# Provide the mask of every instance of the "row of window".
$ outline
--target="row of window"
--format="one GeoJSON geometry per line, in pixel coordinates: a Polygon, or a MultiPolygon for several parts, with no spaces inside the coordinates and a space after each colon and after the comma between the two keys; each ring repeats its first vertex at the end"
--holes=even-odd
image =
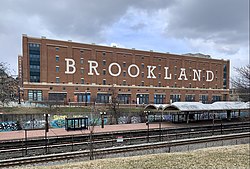
{"type": "MultiPolygon", "coordinates": [[[[136,96],[136,100],[131,100],[131,94],[118,94],[118,99],[120,104],[131,104],[129,103],[136,104],[149,104],[149,94],[137,94],[136,96]]],[[[76,93],[74,96],[74,102],[91,102],[91,95],[90,93],[86,92],[84,93],[76,93]]],[[[42,101],[42,91],[40,90],[29,90],[28,93],[28,100],[33,101],[42,101]]],[[[111,94],[106,93],[98,93],[96,99],[97,100],[92,100],[93,101],[97,103],[110,103],[111,101],[111,94]]],[[[66,93],[49,93],[49,100],[56,101],[66,101],[67,95],[66,93]]],[[[166,95],[162,94],[154,94],[154,104],[162,104],[166,103],[166,95]]],[[[171,94],[170,97],[170,101],[171,103],[176,102],[180,102],[181,100],[181,95],[179,94],[171,94]]],[[[185,101],[190,102],[195,101],[195,97],[194,93],[189,95],[185,95],[185,101]]],[[[199,95],[199,101],[203,103],[208,103],[208,95],[199,95]]],[[[217,95],[213,95],[212,98],[212,102],[219,101],[221,101],[221,96],[217,95]]]]}
{"type": "MultiPolygon", "coordinates": [[[[102,80],[102,85],[107,85],[107,80],[105,79],[102,80]]],[[[123,80],[122,84],[120,85],[126,86],[128,85],[126,81],[127,80],[123,80]]],[[[138,86],[145,86],[145,82],[143,81],[142,80],[140,85],[139,83],[138,86]]],[[[60,83],[60,77],[56,77],[56,83],[60,83]]],[[[165,87],[163,86],[162,85],[162,84],[159,80],[157,88],[158,87],[165,87]]],[[[175,84],[172,86],[170,87],[176,88],[178,87],[176,81],[175,84]]],[[[81,78],[81,82],[79,83],[84,84],[84,78],[81,78]]],[[[189,85],[187,88],[192,88],[192,86],[190,82],[189,85]]],[[[59,67],[56,67],[56,72],[59,72],[59,67]]],[[[200,88],[206,88],[204,83],[203,86],[200,88]]],[[[217,83],[215,86],[216,90],[217,88],[220,89],[217,87],[217,83]]]]}
{"type": "Polygon", "coordinates": [[[30,70],[30,82],[40,82],[40,44],[30,43],[29,44],[29,62],[30,68],[29,66],[30,70]]]}

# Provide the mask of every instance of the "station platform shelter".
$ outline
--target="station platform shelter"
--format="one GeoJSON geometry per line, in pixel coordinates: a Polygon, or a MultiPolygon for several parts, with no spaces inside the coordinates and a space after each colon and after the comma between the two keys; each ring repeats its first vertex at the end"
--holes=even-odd
{"type": "Polygon", "coordinates": [[[65,130],[83,130],[88,129],[88,117],[78,117],[74,118],[65,118],[65,130]]]}
{"type": "Polygon", "coordinates": [[[184,122],[188,123],[193,121],[212,120],[223,120],[225,119],[229,121],[234,118],[242,118],[244,113],[244,117],[250,117],[250,104],[248,101],[247,103],[243,102],[229,102],[221,101],[219,102],[215,102],[211,104],[205,104],[198,102],[175,102],[171,104],[150,104],[145,107],[145,112],[150,112],[156,114],[156,113],[161,115],[161,117],[165,115],[167,115],[171,116],[171,120],[173,123],[180,122],[184,122]]]}

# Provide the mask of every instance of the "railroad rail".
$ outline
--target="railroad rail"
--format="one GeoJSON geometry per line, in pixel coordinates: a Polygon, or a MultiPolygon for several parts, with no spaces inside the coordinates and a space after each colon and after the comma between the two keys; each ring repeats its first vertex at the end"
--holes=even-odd
{"type": "MultiPolygon", "coordinates": [[[[152,149],[159,149],[167,147],[171,148],[172,147],[179,146],[196,144],[213,142],[227,140],[233,140],[243,138],[249,138],[250,136],[250,132],[244,132],[246,133],[241,133],[225,135],[216,136],[212,136],[200,138],[194,138],[178,140],[166,141],[162,142],[150,143],[136,145],[132,145],[116,147],[105,148],[95,149],[94,152],[94,156],[97,158],[105,158],[106,155],[115,154],[127,153],[137,151],[142,151],[152,149]]],[[[83,158],[88,158],[90,154],[90,150],[85,150],[83,151],[69,152],[65,153],[49,154],[40,156],[26,157],[12,159],[2,160],[0,162],[0,167],[9,167],[17,165],[25,165],[29,164],[46,163],[54,161],[67,160],[83,158]]]]}
{"type": "MultiPolygon", "coordinates": [[[[219,124],[211,125],[197,126],[193,127],[173,128],[163,128],[149,129],[149,131],[147,131],[147,129],[140,130],[136,130],[118,131],[112,132],[94,133],[92,137],[96,140],[102,140],[115,138],[119,136],[123,136],[125,138],[137,137],[142,136],[146,136],[148,133],[150,136],[155,135],[160,135],[184,133],[184,132],[189,133],[196,131],[207,131],[208,133],[219,134],[223,134],[223,132],[230,128],[238,128],[239,133],[241,128],[242,129],[246,128],[250,126],[250,122],[243,122],[239,123],[219,124]],[[213,131],[217,131],[217,133],[213,133],[213,131]],[[221,132],[218,131],[220,130],[221,132]]],[[[53,137],[49,137],[48,139],[49,143],[47,143],[46,139],[44,137],[42,138],[28,138],[26,141],[25,139],[19,140],[10,140],[0,141],[0,150],[7,149],[22,147],[29,147],[43,145],[47,144],[51,145],[54,144],[60,144],[72,142],[81,142],[88,141],[89,139],[89,135],[87,134],[83,134],[81,135],[69,135],[53,137]]],[[[244,132],[244,130],[241,131],[244,132]]]]}
{"type": "MultiPolygon", "coordinates": [[[[147,141],[151,143],[155,142],[176,140],[192,138],[202,137],[222,134],[226,134],[246,132],[250,132],[250,126],[240,126],[233,125],[233,127],[216,128],[212,128],[207,130],[201,130],[201,128],[193,129],[195,128],[187,129],[190,131],[184,130],[185,128],[176,129],[172,131],[167,129],[167,132],[163,132],[161,133],[152,131],[151,135],[147,136],[147,133],[144,133],[144,135],[138,134],[131,137],[123,137],[123,143],[117,143],[117,138],[112,135],[106,136],[108,135],[104,135],[102,139],[98,137],[92,137],[94,138],[91,144],[92,144],[93,148],[97,149],[118,146],[123,145],[125,146],[130,145],[141,144],[147,142],[147,141]]],[[[31,156],[44,154],[48,154],[66,152],[84,150],[89,149],[90,141],[87,136],[87,140],[79,141],[53,143],[48,142],[48,144],[44,145],[42,144],[18,147],[13,147],[5,149],[0,149],[0,160],[11,158],[16,158],[26,156],[31,156]]]]}

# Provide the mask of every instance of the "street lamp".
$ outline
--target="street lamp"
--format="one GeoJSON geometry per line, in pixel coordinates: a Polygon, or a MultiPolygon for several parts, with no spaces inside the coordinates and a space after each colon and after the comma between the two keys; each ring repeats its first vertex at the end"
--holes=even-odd
{"type": "Polygon", "coordinates": [[[47,147],[48,143],[48,139],[46,138],[48,138],[47,133],[49,132],[49,128],[48,117],[51,115],[49,114],[44,114],[45,118],[45,148],[46,146],[45,150],[47,154],[48,150],[47,147]]]}
{"type": "Polygon", "coordinates": [[[104,115],[106,115],[106,112],[100,112],[101,118],[101,128],[104,128],[104,115]]]}
{"type": "Polygon", "coordinates": [[[146,123],[147,127],[147,141],[149,144],[149,117],[150,111],[144,111],[145,115],[146,113],[147,121],[146,123]]]}

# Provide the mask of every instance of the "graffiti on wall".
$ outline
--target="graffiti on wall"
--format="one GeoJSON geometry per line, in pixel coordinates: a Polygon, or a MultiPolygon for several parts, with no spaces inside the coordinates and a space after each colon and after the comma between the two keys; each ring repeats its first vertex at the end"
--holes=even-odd
{"type": "Polygon", "coordinates": [[[131,119],[131,123],[135,124],[136,123],[140,123],[141,122],[141,118],[136,116],[132,116],[131,119]]]}
{"type": "Polygon", "coordinates": [[[23,126],[24,126],[24,129],[34,129],[45,128],[45,120],[42,120],[32,119],[30,120],[25,122],[23,126]]]}
{"type": "Polygon", "coordinates": [[[20,124],[16,121],[7,121],[5,122],[0,122],[0,132],[12,131],[21,130],[20,124]]]}
{"type": "Polygon", "coordinates": [[[65,115],[53,115],[52,119],[50,123],[50,126],[53,128],[64,128],[65,126],[65,118],[67,118],[67,116],[65,115]]]}

